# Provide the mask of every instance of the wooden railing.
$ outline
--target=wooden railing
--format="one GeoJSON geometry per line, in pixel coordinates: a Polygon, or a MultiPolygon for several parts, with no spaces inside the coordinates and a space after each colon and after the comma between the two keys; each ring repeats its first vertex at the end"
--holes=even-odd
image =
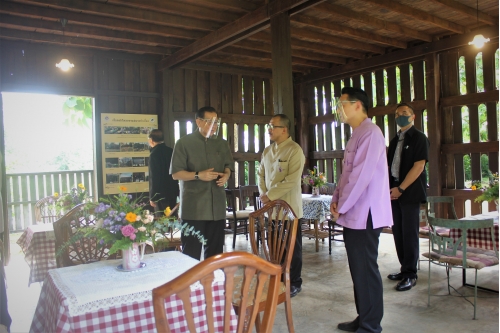
{"type": "Polygon", "coordinates": [[[7,200],[9,228],[11,232],[22,231],[28,226],[34,223],[34,205],[38,200],[47,196],[52,195],[56,192],[60,194],[69,192],[71,188],[82,182],[88,192],[89,197],[93,197],[94,193],[94,170],[81,170],[79,171],[57,171],[53,172],[6,174],[7,194],[7,200]]]}

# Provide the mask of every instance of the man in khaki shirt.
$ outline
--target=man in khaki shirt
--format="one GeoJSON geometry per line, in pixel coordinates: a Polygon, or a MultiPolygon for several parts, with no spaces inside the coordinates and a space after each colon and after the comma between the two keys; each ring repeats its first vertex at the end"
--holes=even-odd
{"type": "MultiPolygon", "coordinates": [[[[289,204],[298,218],[302,218],[303,214],[301,191],[301,178],[305,161],[305,156],[300,146],[291,139],[290,134],[290,120],[285,114],[278,114],[273,116],[267,128],[270,140],[274,142],[263,150],[260,166],[258,171],[260,199],[264,203],[278,199],[283,200],[289,204]]],[[[290,273],[291,285],[291,297],[296,296],[301,290],[302,278],[301,280],[302,258],[302,239],[300,225],[297,229],[297,234],[295,246],[292,258],[290,273]]]]}

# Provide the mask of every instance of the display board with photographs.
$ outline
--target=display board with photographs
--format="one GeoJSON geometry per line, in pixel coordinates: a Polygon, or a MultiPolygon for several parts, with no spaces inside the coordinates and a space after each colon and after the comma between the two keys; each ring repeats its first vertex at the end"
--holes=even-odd
{"type": "Polygon", "coordinates": [[[158,122],[157,115],[135,114],[101,114],[101,130],[103,146],[102,148],[103,168],[103,190],[104,194],[113,194],[120,193],[120,185],[127,187],[127,193],[149,192],[149,176],[148,172],[149,152],[148,136],[151,130],[158,128],[158,122]]]}

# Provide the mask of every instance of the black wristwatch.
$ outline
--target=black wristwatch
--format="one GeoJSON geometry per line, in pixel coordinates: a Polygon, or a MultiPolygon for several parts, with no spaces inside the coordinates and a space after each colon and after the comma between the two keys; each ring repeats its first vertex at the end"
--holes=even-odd
{"type": "Polygon", "coordinates": [[[399,186],[397,187],[400,193],[403,194],[404,190],[400,187],[399,186]]]}
{"type": "Polygon", "coordinates": [[[199,180],[199,172],[197,172],[199,171],[195,172],[194,178],[196,179],[194,180],[199,180]]]}

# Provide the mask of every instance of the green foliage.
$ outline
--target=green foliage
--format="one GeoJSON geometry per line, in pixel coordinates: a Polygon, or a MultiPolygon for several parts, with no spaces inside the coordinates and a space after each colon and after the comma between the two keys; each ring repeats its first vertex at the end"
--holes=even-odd
{"type": "Polygon", "coordinates": [[[488,188],[487,189],[483,191],[483,193],[476,198],[475,201],[476,202],[488,201],[488,202],[499,199],[499,177],[498,173],[492,174],[490,171],[490,183],[488,188]]]}
{"type": "Polygon", "coordinates": [[[89,124],[91,123],[93,115],[92,102],[92,98],[88,97],[84,97],[70,96],[65,102],[63,106],[63,113],[65,117],[64,123],[67,127],[71,124],[76,124],[80,126],[89,128],[89,124]]]}

